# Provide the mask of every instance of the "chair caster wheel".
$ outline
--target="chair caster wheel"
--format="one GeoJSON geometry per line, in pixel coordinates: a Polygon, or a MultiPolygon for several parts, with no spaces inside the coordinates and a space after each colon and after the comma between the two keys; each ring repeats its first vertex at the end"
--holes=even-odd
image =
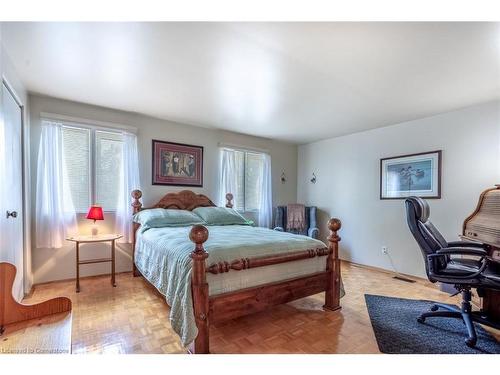
{"type": "Polygon", "coordinates": [[[474,348],[476,344],[476,339],[467,338],[465,341],[466,345],[471,348],[474,348]]]}
{"type": "Polygon", "coordinates": [[[440,308],[436,305],[432,305],[430,308],[430,312],[431,311],[433,312],[438,310],[440,308]]]}
{"type": "Polygon", "coordinates": [[[421,317],[418,317],[417,320],[417,322],[422,323],[426,322],[425,321],[425,318],[421,317]]]}

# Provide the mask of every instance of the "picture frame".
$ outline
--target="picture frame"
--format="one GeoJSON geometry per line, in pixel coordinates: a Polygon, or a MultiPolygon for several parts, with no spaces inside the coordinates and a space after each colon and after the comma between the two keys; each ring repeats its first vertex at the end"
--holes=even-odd
{"type": "Polygon", "coordinates": [[[416,196],[428,199],[441,199],[441,168],[442,150],[432,151],[384,158],[380,159],[380,199],[403,199],[409,196],[416,196]]]}
{"type": "Polygon", "coordinates": [[[158,140],[152,139],[152,185],[182,186],[199,187],[203,187],[203,146],[192,145],[158,140]]]}

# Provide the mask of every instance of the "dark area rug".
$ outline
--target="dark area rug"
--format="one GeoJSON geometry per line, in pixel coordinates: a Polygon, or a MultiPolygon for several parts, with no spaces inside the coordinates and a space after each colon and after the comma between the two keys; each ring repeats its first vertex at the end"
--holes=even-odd
{"type": "Polygon", "coordinates": [[[384,353],[401,354],[479,354],[500,353],[500,343],[479,325],[475,324],[478,340],[475,348],[470,348],[465,345],[466,331],[464,323],[459,319],[436,318],[428,318],[423,324],[417,322],[417,318],[423,311],[428,311],[432,302],[428,301],[405,299],[366,294],[365,298],[368,311],[380,351],[384,353]]]}

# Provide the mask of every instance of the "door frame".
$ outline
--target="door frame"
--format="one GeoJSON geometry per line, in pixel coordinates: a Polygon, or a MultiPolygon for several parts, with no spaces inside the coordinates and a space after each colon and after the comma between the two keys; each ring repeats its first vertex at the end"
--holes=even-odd
{"type": "Polygon", "coordinates": [[[20,108],[21,116],[21,171],[22,179],[21,183],[22,195],[22,208],[23,212],[22,231],[23,261],[23,286],[22,291],[24,295],[29,294],[32,286],[30,261],[31,257],[30,238],[30,222],[31,216],[29,195],[30,191],[27,181],[29,181],[29,176],[27,176],[29,157],[27,153],[29,140],[26,119],[27,117],[25,104],[16,91],[14,87],[6,76],[2,75],[1,83],[2,83],[20,108]]]}

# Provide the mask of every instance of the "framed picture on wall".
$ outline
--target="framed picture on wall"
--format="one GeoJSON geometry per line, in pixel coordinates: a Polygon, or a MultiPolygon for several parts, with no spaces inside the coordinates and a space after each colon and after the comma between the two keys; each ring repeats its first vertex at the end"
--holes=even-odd
{"type": "Polygon", "coordinates": [[[152,142],[152,185],[159,185],[186,186],[199,187],[203,187],[203,147],[199,146],[154,140],[152,142]]]}
{"type": "Polygon", "coordinates": [[[409,196],[416,196],[429,199],[432,198],[437,199],[441,198],[441,156],[442,150],[393,157],[380,159],[380,199],[403,199],[409,196]]]}

